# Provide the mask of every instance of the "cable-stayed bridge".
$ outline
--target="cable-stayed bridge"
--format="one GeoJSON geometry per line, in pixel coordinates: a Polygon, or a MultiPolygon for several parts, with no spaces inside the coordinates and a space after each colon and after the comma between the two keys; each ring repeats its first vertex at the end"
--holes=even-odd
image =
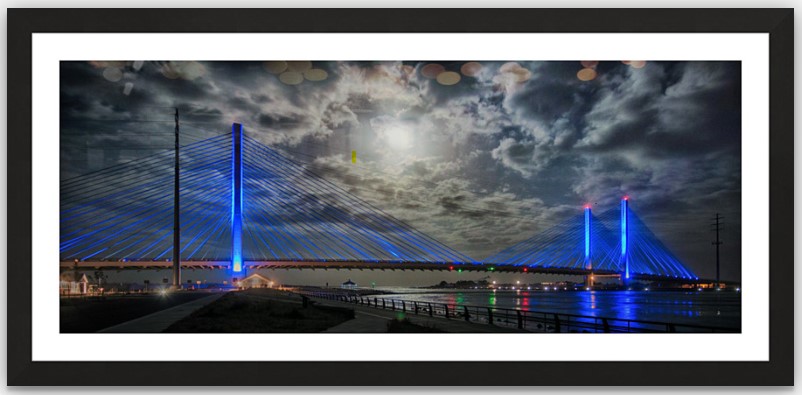
{"type": "MultiPolygon", "coordinates": [[[[239,273],[246,267],[326,266],[331,267],[353,267],[355,263],[380,266],[404,264],[407,268],[419,268],[434,264],[467,264],[475,261],[360,199],[242,133],[236,124],[234,134],[215,137],[186,146],[180,152],[180,175],[181,258],[183,266],[227,268],[239,273]]],[[[147,267],[170,266],[173,249],[173,195],[174,152],[166,152],[64,181],[61,186],[61,262],[85,262],[94,267],[147,267]]]]}
{"type": "Polygon", "coordinates": [[[699,280],[657,237],[636,214],[629,206],[629,199],[626,197],[621,200],[620,207],[608,210],[597,216],[593,214],[590,207],[586,206],[583,213],[570,218],[528,239],[507,248],[485,259],[484,264],[510,265],[519,267],[524,271],[531,271],[561,274],[573,274],[586,275],[590,273],[621,275],[624,280],[631,278],[674,279],[686,281],[699,280]]]}
{"type": "Polygon", "coordinates": [[[180,177],[178,198],[173,191],[177,171],[174,151],[160,153],[61,181],[60,256],[62,269],[79,268],[138,269],[179,267],[172,257],[179,256],[180,268],[225,269],[237,275],[250,268],[308,268],[474,270],[576,274],[621,274],[624,278],[637,277],[693,280],[697,278],[679,262],[623,201],[621,208],[594,216],[588,207],[585,212],[479,262],[404,223],[311,171],[307,166],[294,161],[243,133],[242,126],[235,123],[230,133],[183,146],[179,151],[180,177]],[[180,219],[175,221],[176,206],[180,219]],[[176,255],[174,245],[180,246],[176,255]]]}

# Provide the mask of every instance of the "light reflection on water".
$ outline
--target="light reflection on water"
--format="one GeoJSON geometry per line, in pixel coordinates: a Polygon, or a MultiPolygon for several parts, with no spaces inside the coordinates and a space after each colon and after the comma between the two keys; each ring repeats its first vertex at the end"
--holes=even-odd
{"type": "Polygon", "coordinates": [[[426,290],[406,288],[392,289],[396,294],[384,296],[396,299],[478,306],[492,306],[500,308],[512,308],[532,311],[561,313],[627,319],[643,320],[711,326],[741,328],[741,304],[740,293],[731,292],[721,293],[704,292],[610,291],[546,292],[524,291],[498,291],[476,290],[460,291],[426,290]]]}

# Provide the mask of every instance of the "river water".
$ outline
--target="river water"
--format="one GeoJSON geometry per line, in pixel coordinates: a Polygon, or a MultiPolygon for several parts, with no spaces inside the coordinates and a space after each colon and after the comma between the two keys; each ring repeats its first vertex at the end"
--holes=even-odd
{"type": "Polygon", "coordinates": [[[378,296],[400,300],[454,304],[459,305],[520,309],[539,312],[560,313],[612,318],[654,321],[681,324],[734,328],[741,328],[741,292],[729,291],[715,292],[677,291],[524,291],[456,290],[428,290],[424,289],[388,287],[376,290],[386,290],[389,294],[378,296]]]}

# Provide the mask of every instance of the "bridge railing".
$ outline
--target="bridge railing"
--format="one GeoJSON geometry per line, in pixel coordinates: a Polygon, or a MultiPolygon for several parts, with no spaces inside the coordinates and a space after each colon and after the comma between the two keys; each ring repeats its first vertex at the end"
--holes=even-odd
{"type": "Polygon", "coordinates": [[[296,293],[314,298],[350,303],[357,305],[379,309],[402,312],[406,314],[435,317],[514,328],[536,332],[559,333],[737,333],[740,329],[642,320],[591,316],[563,313],[546,312],[471,305],[414,301],[367,295],[296,290],[296,293]]]}

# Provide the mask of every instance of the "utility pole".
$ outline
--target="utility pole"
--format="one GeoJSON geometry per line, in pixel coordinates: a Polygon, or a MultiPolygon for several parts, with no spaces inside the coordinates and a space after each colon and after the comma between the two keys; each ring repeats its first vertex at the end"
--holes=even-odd
{"type": "Polygon", "coordinates": [[[175,109],[175,151],[174,174],[174,209],[173,246],[173,256],[172,260],[173,276],[173,283],[172,285],[174,289],[179,289],[181,285],[180,258],[180,213],[179,190],[179,177],[180,173],[179,162],[179,111],[177,107],[175,109]]]}
{"type": "Polygon", "coordinates": [[[716,233],[716,240],[712,244],[716,246],[716,289],[720,288],[720,245],[724,243],[720,239],[720,232],[723,228],[723,222],[720,221],[725,217],[720,216],[720,214],[716,212],[715,223],[710,225],[713,226],[716,233]]]}

